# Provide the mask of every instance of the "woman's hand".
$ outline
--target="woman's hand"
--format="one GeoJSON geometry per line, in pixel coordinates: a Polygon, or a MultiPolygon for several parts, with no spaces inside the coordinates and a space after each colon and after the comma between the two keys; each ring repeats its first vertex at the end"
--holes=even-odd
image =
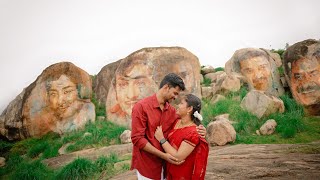
{"type": "Polygon", "coordinates": [[[164,136],[162,130],[162,126],[158,126],[155,132],[155,135],[154,135],[157,140],[159,141],[164,138],[164,136]]]}

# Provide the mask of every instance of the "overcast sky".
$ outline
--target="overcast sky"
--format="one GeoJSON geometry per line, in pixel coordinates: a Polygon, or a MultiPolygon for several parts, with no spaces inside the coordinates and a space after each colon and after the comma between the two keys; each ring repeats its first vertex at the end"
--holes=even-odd
{"type": "Polygon", "coordinates": [[[98,73],[103,66],[125,57],[135,51],[145,47],[170,46],[183,46],[197,56],[202,65],[211,65],[215,67],[223,67],[226,61],[233,55],[234,51],[241,48],[250,47],[273,49],[284,48],[286,43],[292,44],[309,38],[320,39],[320,0],[314,0],[187,0],[88,0],[84,1],[78,0],[0,0],[0,80],[1,84],[0,91],[0,112],[26,87],[30,85],[45,68],[54,63],[62,61],[69,61],[93,75],[98,73]]]}

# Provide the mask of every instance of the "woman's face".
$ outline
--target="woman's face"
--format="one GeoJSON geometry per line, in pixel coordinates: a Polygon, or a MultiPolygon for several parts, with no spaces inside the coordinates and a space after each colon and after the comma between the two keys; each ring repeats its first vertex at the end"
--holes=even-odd
{"type": "Polygon", "coordinates": [[[185,98],[184,97],[178,105],[178,108],[176,113],[181,117],[183,117],[189,114],[187,113],[190,112],[191,107],[190,106],[189,108],[185,98]]]}

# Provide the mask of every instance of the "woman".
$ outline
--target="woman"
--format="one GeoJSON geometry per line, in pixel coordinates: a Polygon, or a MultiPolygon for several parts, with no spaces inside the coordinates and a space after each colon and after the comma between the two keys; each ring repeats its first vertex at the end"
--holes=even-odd
{"type": "Polygon", "coordinates": [[[174,127],[171,131],[168,136],[168,140],[164,138],[161,126],[158,126],[155,133],[155,137],[160,143],[165,151],[178,159],[178,161],[185,161],[180,165],[175,165],[168,163],[166,165],[167,176],[167,180],[186,179],[204,179],[206,169],[208,154],[209,149],[208,144],[205,139],[201,138],[197,132],[196,127],[201,124],[202,117],[199,113],[201,109],[201,100],[197,97],[191,94],[187,94],[182,100],[178,107],[177,114],[181,117],[176,123],[174,127]]]}

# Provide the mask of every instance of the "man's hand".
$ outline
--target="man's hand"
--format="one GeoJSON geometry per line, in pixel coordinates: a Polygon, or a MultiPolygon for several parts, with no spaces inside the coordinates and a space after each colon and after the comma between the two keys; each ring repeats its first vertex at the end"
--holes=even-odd
{"type": "Polygon", "coordinates": [[[154,135],[157,140],[159,141],[164,138],[163,131],[162,130],[162,126],[158,126],[155,132],[155,135],[154,135]]]}
{"type": "Polygon", "coordinates": [[[165,153],[163,157],[163,159],[170,163],[175,165],[179,165],[183,163],[185,160],[183,160],[179,162],[177,158],[173,157],[171,154],[167,153],[165,153]]]}
{"type": "Polygon", "coordinates": [[[205,139],[206,133],[206,128],[202,125],[200,125],[196,127],[197,129],[198,134],[203,138],[205,139]]]}

